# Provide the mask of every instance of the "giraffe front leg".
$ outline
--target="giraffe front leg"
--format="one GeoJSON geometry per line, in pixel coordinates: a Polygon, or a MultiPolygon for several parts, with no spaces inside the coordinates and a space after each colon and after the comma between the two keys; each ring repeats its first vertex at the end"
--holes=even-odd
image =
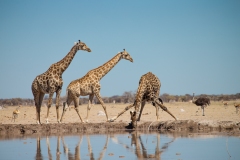
{"type": "Polygon", "coordinates": [[[50,108],[52,103],[52,99],[53,93],[54,92],[49,93],[48,105],[47,108],[48,106],[47,111],[46,122],[48,125],[49,121],[48,120],[50,108]]]}
{"type": "Polygon", "coordinates": [[[94,94],[90,94],[89,97],[88,105],[87,109],[87,113],[86,122],[88,122],[88,116],[89,116],[92,105],[92,101],[94,96],[94,94]]]}
{"type": "Polygon", "coordinates": [[[128,106],[121,112],[116,116],[110,119],[110,122],[113,122],[120,116],[128,110],[134,106],[134,104],[132,104],[128,106]]]}
{"type": "Polygon", "coordinates": [[[157,121],[159,121],[159,106],[155,105],[156,111],[157,121]]]}
{"type": "Polygon", "coordinates": [[[138,117],[137,121],[141,121],[140,120],[144,106],[145,106],[146,101],[144,101],[146,100],[142,101],[140,111],[139,117],[138,117]]]}
{"type": "Polygon", "coordinates": [[[97,98],[101,104],[104,110],[106,115],[107,121],[107,122],[111,121],[108,119],[107,109],[106,111],[106,106],[105,106],[103,101],[101,97],[99,92],[95,92],[95,94],[97,98]]]}
{"type": "Polygon", "coordinates": [[[81,117],[81,116],[79,112],[79,98],[77,97],[75,97],[74,100],[75,109],[82,123],[83,122],[84,122],[81,117]]]}
{"type": "Polygon", "coordinates": [[[59,103],[60,99],[61,89],[59,89],[56,93],[56,108],[57,118],[57,122],[60,123],[59,114],[59,103]]]}

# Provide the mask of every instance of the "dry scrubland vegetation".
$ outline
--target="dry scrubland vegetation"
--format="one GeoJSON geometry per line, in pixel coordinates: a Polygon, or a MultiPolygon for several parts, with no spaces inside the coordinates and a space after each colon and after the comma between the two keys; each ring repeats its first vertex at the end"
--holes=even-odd
{"type": "MultiPolygon", "coordinates": [[[[231,100],[233,101],[228,101],[228,105],[226,106],[223,105],[222,101],[211,101],[211,105],[205,109],[205,115],[207,116],[202,116],[201,108],[189,102],[178,102],[164,103],[171,112],[180,120],[185,120],[208,121],[231,121],[240,122],[240,113],[236,114],[236,109],[233,104],[236,103],[240,103],[240,100],[231,100]]],[[[18,117],[15,122],[11,122],[12,116],[13,111],[18,107],[16,106],[6,106],[0,110],[0,123],[5,124],[36,124],[36,111],[35,106],[31,105],[32,106],[25,106],[23,105],[20,109],[20,113],[18,117]]],[[[96,104],[92,107],[89,118],[89,121],[93,123],[106,122],[106,116],[98,115],[99,111],[103,111],[102,105],[96,104]]],[[[145,106],[141,120],[141,122],[152,121],[156,121],[156,112],[155,108],[150,103],[145,106]]],[[[112,103],[106,103],[109,118],[115,116],[125,108],[129,104],[119,103],[114,104],[112,103]]],[[[63,123],[69,123],[80,122],[80,121],[75,110],[71,108],[71,111],[67,111],[63,120],[63,123]]],[[[49,119],[50,123],[57,123],[56,112],[55,106],[51,106],[49,119]]],[[[117,119],[116,122],[126,122],[126,123],[130,122],[130,115],[128,110],[127,112],[117,119]]],[[[173,118],[164,111],[160,110],[160,121],[173,120],[173,118]]],[[[87,111],[87,104],[83,104],[79,106],[80,113],[83,118],[85,118],[87,111]]],[[[47,111],[47,107],[43,106],[41,110],[41,121],[45,124],[45,118],[47,111]]],[[[60,107],[60,115],[62,112],[62,107],[60,107]]],[[[133,108],[129,110],[133,110],[133,108]]]]}
{"type": "MultiPolygon", "coordinates": [[[[117,103],[133,103],[134,101],[135,96],[135,92],[130,91],[128,92],[124,92],[121,96],[117,95],[109,97],[102,97],[105,104],[106,103],[111,103],[114,101],[117,103]]],[[[13,106],[22,105],[29,106],[34,105],[34,101],[35,100],[31,99],[13,98],[11,99],[0,99],[0,106],[13,106]]],[[[195,95],[195,98],[202,97],[208,97],[212,100],[210,101],[231,101],[240,99],[240,93],[236,93],[238,94],[225,95],[221,94],[222,95],[206,95],[208,94],[195,95]]],[[[165,93],[160,96],[163,101],[166,102],[188,102],[192,99],[192,95],[188,94],[182,95],[172,95],[165,93]]],[[[80,98],[80,104],[87,104],[88,102],[88,96],[86,96],[80,98]]],[[[48,95],[45,95],[42,106],[46,106],[48,98],[48,95]]],[[[62,97],[61,97],[60,101],[61,101],[60,105],[62,105],[62,102],[66,100],[66,96],[62,97]]],[[[99,103],[95,96],[94,99],[93,99],[95,103],[99,104],[99,103]]],[[[55,103],[55,98],[53,98],[53,103],[55,103]]]]}

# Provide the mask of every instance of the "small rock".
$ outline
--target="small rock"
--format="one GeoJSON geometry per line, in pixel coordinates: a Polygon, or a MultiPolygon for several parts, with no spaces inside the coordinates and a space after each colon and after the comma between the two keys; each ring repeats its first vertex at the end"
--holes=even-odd
{"type": "Polygon", "coordinates": [[[97,115],[100,116],[105,116],[105,113],[102,111],[98,111],[97,115]]]}

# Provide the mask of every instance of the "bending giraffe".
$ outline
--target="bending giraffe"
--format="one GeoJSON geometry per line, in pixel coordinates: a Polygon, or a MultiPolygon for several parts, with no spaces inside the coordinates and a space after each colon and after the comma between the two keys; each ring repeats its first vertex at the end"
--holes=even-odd
{"type": "Polygon", "coordinates": [[[159,98],[161,83],[157,76],[150,72],[149,72],[140,77],[139,86],[137,91],[134,103],[128,106],[121,112],[115,117],[114,117],[110,120],[113,121],[115,120],[125,112],[130,109],[130,108],[135,107],[135,111],[133,113],[131,110],[131,116],[133,126],[136,121],[140,121],[141,115],[146,102],[147,101],[153,102],[152,103],[152,105],[156,107],[156,112],[157,120],[159,120],[159,107],[161,108],[168,113],[176,120],[177,120],[175,116],[164,106],[162,100],[159,98]],[[140,104],[141,106],[140,112],[139,113],[140,104]]]}
{"type": "Polygon", "coordinates": [[[125,59],[130,61],[133,62],[133,60],[128,52],[124,50],[125,51],[120,52],[107,62],[105,63],[101,66],[88,72],[85,76],[79,79],[73,81],[68,85],[66,93],[67,93],[67,98],[66,102],[63,103],[63,111],[62,116],[60,122],[62,122],[63,118],[63,117],[72,101],[74,102],[75,109],[82,123],[83,121],[78,110],[79,104],[79,96],[85,96],[89,95],[89,100],[88,104],[86,122],[88,122],[88,118],[92,104],[92,102],[94,95],[95,95],[101,104],[105,112],[107,120],[108,122],[108,116],[107,112],[106,107],[100,95],[100,91],[101,87],[100,84],[100,80],[118,63],[121,59],[125,59]]]}
{"type": "Polygon", "coordinates": [[[51,106],[52,102],[52,98],[55,91],[56,93],[56,104],[57,120],[59,123],[59,101],[63,83],[62,76],[63,72],[68,68],[78,50],[82,50],[86,51],[91,52],[91,49],[87,47],[87,45],[79,40],[79,42],[74,45],[70,51],[63,59],[56,63],[52,64],[48,70],[42,74],[37,76],[34,80],[32,84],[32,91],[34,98],[36,109],[36,119],[38,124],[40,124],[40,113],[42,101],[45,94],[49,94],[47,113],[46,123],[48,123],[49,110],[51,106]]]}

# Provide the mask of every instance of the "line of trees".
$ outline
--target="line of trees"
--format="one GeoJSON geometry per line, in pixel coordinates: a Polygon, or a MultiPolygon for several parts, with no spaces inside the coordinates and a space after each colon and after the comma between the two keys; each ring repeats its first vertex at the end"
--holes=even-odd
{"type": "MultiPolygon", "coordinates": [[[[130,91],[126,92],[124,92],[121,96],[117,95],[116,95],[109,97],[104,97],[102,98],[105,104],[106,103],[133,103],[135,98],[135,94],[137,93],[130,91]]],[[[34,100],[32,99],[13,98],[11,99],[0,99],[0,106],[15,106],[19,105],[34,106],[34,100]]],[[[160,97],[163,101],[168,103],[175,102],[188,102],[192,100],[192,95],[188,94],[182,95],[172,95],[165,93],[161,95],[160,96],[160,97]]],[[[223,95],[225,94],[217,95],[208,95],[206,94],[196,95],[196,98],[201,97],[208,97],[212,100],[210,101],[227,101],[240,99],[240,93],[236,93],[238,94],[223,95]]],[[[80,104],[87,104],[88,102],[88,96],[84,97],[81,97],[80,100],[80,104]]],[[[48,95],[45,95],[43,102],[43,105],[46,106],[47,104],[48,99],[48,95]]],[[[60,102],[60,106],[66,99],[65,95],[64,97],[61,97],[60,102]]],[[[96,97],[94,97],[93,102],[97,104],[99,104],[99,102],[96,97]]],[[[53,102],[55,105],[55,99],[54,97],[53,102]]]]}

